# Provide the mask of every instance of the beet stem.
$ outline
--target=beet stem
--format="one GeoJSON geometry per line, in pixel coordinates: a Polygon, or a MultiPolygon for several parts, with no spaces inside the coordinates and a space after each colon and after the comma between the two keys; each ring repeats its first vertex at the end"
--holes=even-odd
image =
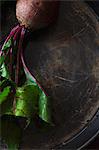
{"type": "Polygon", "coordinates": [[[22,64],[26,71],[31,77],[34,81],[34,82],[38,83],[37,84],[44,93],[47,97],[48,95],[42,87],[38,81],[35,77],[35,76],[31,74],[25,63],[23,56],[23,49],[21,49],[21,58],[22,64]]]}
{"type": "Polygon", "coordinates": [[[20,66],[20,58],[21,58],[20,54],[22,47],[22,45],[25,33],[24,27],[22,27],[21,33],[19,41],[18,49],[17,56],[17,63],[15,77],[15,81],[18,86],[19,78],[19,69],[21,69],[20,66]]]}
{"type": "Polygon", "coordinates": [[[13,38],[13,36],[18,29],[19,27],[19,25],[17,25],[17,26],[13,28],[8,36],[5,41],[0,51],[0,57],[2,55],[2,51],[4,47],[4,46],[8,41],[12,36],[13,38]]]}
{"type": "MultiPolygon", "coordinates": [[[[17,85],[18,87],[19,77],[19,69],[21,69],[20,66],[20,61],[21,55],[20,54],[22,47],[22,45],[25,33],[25,29],[22,25],[21,29],[20,33],[21,31],[21,33],[19,41],[18,49],[17,56],[17,64],[15,72],[15,82],[17,85]]],[[[16,98],[15,96],[13,103],[13,110],[15,113],[16,107],[16,98]]]]}
{"type": "Polygon", "coordinates": [[[13,66],[13,53],[14,47],[14,43],[17,39],[20,32],[22,28],[23,27],[18,27],[18,28],[13,38],[12,47],[9,52],[10,54],[10,63],[9,68],[11,76],[12,78],[13,66]]]}

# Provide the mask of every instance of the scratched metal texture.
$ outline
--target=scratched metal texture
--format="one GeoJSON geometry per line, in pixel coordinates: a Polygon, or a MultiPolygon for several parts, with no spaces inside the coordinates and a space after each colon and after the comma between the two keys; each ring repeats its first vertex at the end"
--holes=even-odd
{"type": "MultiPolygon", "coordinates": [[[[62,1],[61,4],[58,18],[55,24],[48,27],[44,29],[31,33],[26,39],[26,43],[27,45],[25,49],[24,56],[25,61],[30,71],[37,79],[50,97],[51,106],[52,110],[52,116],[55,126],[49,128],[45,131],[35,126],[30,126],[24,133],[23,138],[21,144],[21,148],[41,148],[46,149],[51,148],[60,143],[62,143],[67,140],[73,136],[89,123],[92,118],[97,110],[99,106],[99,24],[93,11],[88,8],[83,2],[73,2],[62,1]]],[[[5,6],[6,8],[6,13],[4,7],[2,7],[1,28],[3,38],[10,30],[13,27],[17,24],[17,20],[15,18],[15,2],[6,2],[5,6]]]]}

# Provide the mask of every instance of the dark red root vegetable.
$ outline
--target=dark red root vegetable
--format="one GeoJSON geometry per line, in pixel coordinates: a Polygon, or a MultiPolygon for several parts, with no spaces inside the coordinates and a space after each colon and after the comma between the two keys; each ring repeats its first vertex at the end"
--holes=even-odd
{"type": "MultiPolygon", "coordinates": [[[[18,25],[12,29],[12,30],[8,36],[3,44],[3,46],[0,46],[0,82],[2,77],[3,78],[9,79],[9,82],[11,82],[11,87],[13,82],[14,89],[13,90],[11,89],[12,94],[14,95],[16,91],[15,88],[22,86],[23,89],[23,85],[22,81],[23,79],[24,81],[23,72],[25,76],[25,81],[29,78],[29,82],[32,78],[33,83],[35,82],[38,87],[39,87],[39,91],[40,101],[43,99],[45,103],[43,108],[43,103],[39,103],[40,107],[39,116],[43,120],[47,122],[51,122],[50,120],[48,108],[49,107],[47,102],[48,96],[42,88],[35,78],[29,71],[24,61],[23,54],[24,37],[27,30],[30,29],[33,31],[43,27],[47,26],[55,21],[57,17],[59,5],[59,1],[53,0],[17,0],[16,9],[16,16],[19,22],[19,25],[18,25]],[[6,66],[7,64],[7,68],[6,70],[6,66]]],[[[15,95],[13,105],[13,111],[15,114],[16,106],[16,97],[22,99],[22,97],[21,96],[25,97],[22,94],[22,90],[19,90],[18,93],[19,94],[21,95],[20,97],[15,95]]],[[[9,89],[9,85],[5,90],[9,93],[10,87],[9,89]]],[[[20,109],[19,110],[19,107],[17,110],[18,114],[20,109]]],[[[23,116],[21,110],[21,116],[23,116]]],[[[1,89],[0,89],[1,92],[3,90],[1,89]]],[[[18,104],[17,107],[18,107],[20,106],[18,104]]],[[[25,82],[23,81],[25,84],[27,83],[25,82]]],[[[27,113],[26,116],[27,118],[27,113]]]]}
{"type": "MultiPolygon", "coordinates": [[[[20,24],[21,27],[20,33],[21,32],[22,32],[21,30],[24,30],[21,28],[27,29],[35,30],[39,28],[41,28],[47,26],[51,23],[55,21],[58,14],[59,2],[60,1],[52,0],[54,1],[50,0],[46,1],[48,0],[17,0],[16,9],[16,16],[20,24]]],[[[18,85],[18,72],[20,55],[20,49],[22,49],[22,44],[20,44],[20,40],[22,42],[23,40],[22,39],[24,37],[25,33],[25,30],[24,33],[23,37],[21,38],[21,35],[19,41],[20,46],[19,44],[19,48],[18,52],[19,51],[17,55],[17,63],[16,74],[16,78],[15,80],[18,85]]],[[[18,32],[19,34],[19,31],[18,32]]],[[[22,60],[22,57],[21,58],[22,60]]],[[[23,65],[24,67],[24,64],[23,65]]]]}
{"type": "MultiPolygon", "coordinates": [[[[56,20],[56,17],[58,13],[59,3],[59,1],[53,0],[21,0],[17,0],[16,9],[16,16],[20,24],[13,28],[9,35],[5,41],[5,43],[12,37],[13,37],[13,41],[18,41],[19,45],[17,53],[17,66],[15,72],[15,81],[18,86],[18,80],[20,63],[21,57],[20,53],[22,48],[23,42],[23,38],[27,29],[35,30],[39,28],[41,28],[47,26],[51,23],[56,20]],[[24,33],[23,31],[24,29],[24,33]]],[[[12,66],[12,49],[10,49],[10,63],[9,68],[11,73],[13,69],[12,66]]],[[[2,55],[2,49],[0,52],[0,55],[2,55]]]]}
{"type": "MultiPolygon", "coordinates": [[[[18,41],[18,45],[17,58],[16,60],[17,64],[15,70],[15,82],[18,86],[19,80],[19,75],[20,61],[21,59],[21,64],[22,62],[24,67],[25,67],[23,62],[22,51],[23,40],[25,33],[27,29],[35,30],[39,28],[47,26],[54,21],[55,21],[56,17],[58,13],[59,3],[59,1],[53,0],[54,1],[50,0],[17,0],[16,9],[16,16],[20,24],[13,28],[9,35],[5,41],[4,43],[8,43],[7,42],[12,36],[14,43],[18,41]]],[[[10,62],[9,66],[10,74],[13,74],[13,69],[14,69],[12,65],[12,47],[9,52],[10,62]]],[[[0,57],[2,54],[2,52],[3,46],[0,52],[0,57]]]]}
{"type": "Polygon", "coordinates": [[[43,27],[47,26],[48,25],[54,21],[55,21],[56,17],[58,13],[59,1],[53,0],[19,0],[17,1],[16,10],[16,16],[21,25],[23,25],[27,28],[31,28],[33,30],[43,27]]]}

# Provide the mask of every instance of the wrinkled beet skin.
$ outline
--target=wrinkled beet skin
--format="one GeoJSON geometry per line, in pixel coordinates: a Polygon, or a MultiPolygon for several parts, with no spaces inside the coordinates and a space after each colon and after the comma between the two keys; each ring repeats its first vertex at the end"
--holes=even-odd
{"type": "Polygon", "coordinates": [[[56,17],[57,17],[59,5],[59,1],[56,1],[52,0],[54,1],[40,0],[17,0],[16,9],[16,16],[18,20],[21,25],[25,25],[26,28],[31,28],[33,30],[43,27],[47,26],[48,25],[54,21],[55,21],[56,17]]]}

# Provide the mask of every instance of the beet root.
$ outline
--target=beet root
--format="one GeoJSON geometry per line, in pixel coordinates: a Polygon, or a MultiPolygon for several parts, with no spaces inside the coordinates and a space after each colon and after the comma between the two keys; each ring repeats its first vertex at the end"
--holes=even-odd
{"type": "Polygon", "coordinates": [[[51,0],[46,1],[48,0],[17,0],[16,9],[16,16],[20,24],[20,25],[24,25],[26,28],[34,30],[39,28],[44,27],[48,25],[54,21],[55,21],[56,17],[57,17],[59,5],[59,1],[53,0],[49,1],[51,0]]]}

